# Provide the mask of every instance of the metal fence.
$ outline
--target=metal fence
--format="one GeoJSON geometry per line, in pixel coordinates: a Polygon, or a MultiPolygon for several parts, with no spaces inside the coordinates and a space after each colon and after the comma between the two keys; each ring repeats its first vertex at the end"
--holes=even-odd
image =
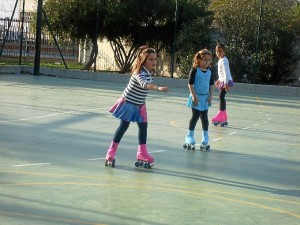
{"type": "MultiPolygon", "coordinates": [[[[20,51],[22,51],[22,57],[33,57],[35,53],[35,33],[30,22],[23,22],[23,33],[22,30],[22,21],[14,19],[11,22],[9,18],[1,19],[0,17],[0,48],[6,40],[2,50],[2,55],[9,56],[16,56],[20,55],[20,51]],[[21,46],[21,39],[23,42],[21,46]]],[[[61,58],[58,49],[50,32],[43,32],[41,36],[41,57],[46,58],[61,58]]],[[[78,52],[79,50],[77,42],[69,38],[63,38],[63,39],[59,37],[55,37],[58,41],[60,49],[64,58],[72,60],[78,60],[78,52]]]]}

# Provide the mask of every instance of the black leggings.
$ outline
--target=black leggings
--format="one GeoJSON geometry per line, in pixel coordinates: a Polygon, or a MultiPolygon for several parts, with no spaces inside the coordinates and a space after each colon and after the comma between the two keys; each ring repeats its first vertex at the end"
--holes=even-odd
{"type": "Polygon", "coordinates": [[[209,122],[208,121],[208,110],[200,111],[193,108],[192,109],[192,117],[189,124],[189,130],[194,130],[199,119],[200,118],[202,123],[202,127],[203,131],[208,131],[209,122]]]}
{"type": "Polygon", "coordinates": [[[224,87],[223,89],[222,87],[222,89],[220,89],[219,94],[220,105],[219,106],[219,110],[222,111],[226,110],[226,103],[225,96],[227,92],[224,87]]]}
{"type": "MultiPolygon", "coordinates": [[[[114,142],[119,143],[121,140],[123,136],[127,130],[130,124],[131,123],[123,120],[122,121],[121,119],[120,124],[115,133],[113,140],[114,142]]],[[[143,122],[145,123],[137,123],[137,124],[139,128],[138,139],[139,137],[139,144],[146,144],[147,138],[147,122],[143,122]]]]}

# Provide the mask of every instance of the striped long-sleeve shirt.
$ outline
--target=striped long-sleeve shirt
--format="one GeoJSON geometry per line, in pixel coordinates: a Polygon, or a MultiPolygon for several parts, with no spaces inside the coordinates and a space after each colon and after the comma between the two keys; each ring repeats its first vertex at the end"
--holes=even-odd
{"type": "Polygon", "coordinates": [[[125,100],[134,104],[140,105],[144,104],[148,93],[148,89],[146,87],[147,83],[152,83],[153,81],[151,74],[147,69],[143,67],[139,74],[133,74],[130,79],[129,82],[122,95],[122,98],[125,98],[125,100]]]}

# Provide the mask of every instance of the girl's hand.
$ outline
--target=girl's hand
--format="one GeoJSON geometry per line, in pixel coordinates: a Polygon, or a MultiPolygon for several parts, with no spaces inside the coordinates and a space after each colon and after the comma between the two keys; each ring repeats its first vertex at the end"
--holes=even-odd
{"type": "Polygon", "coordinates": [[[197,98],[192,98],[193,104],[194,106],[198,106],[198,98],[196,97],[197,98]]]}
{"type": "Polygon", "coordinates": [[[211,106],[212,102],[212,97],[211,95],[208,99],[208,105],[211,106]]]}
{"type": "Polygon", "coordinates": [[[158,87],[158,89],[156,90],[163,92],[168,92],[169,88],[167,86],[165,87],[158,87]]]}
{"type": "Polygon", "coordinates": [[[221,82],[222,81],[218,80],[215,82],[215,87],[218,88],[221,82]]]}
{"type": "Polygon", "coordinates": [[[225,85],[225,90],[226,92],[229,91],[230,88],[228,84],[225,85]]]}

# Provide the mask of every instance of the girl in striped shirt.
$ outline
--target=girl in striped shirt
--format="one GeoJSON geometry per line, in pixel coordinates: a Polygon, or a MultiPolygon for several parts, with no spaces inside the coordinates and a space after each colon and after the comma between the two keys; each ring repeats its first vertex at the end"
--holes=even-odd
{"type": "Polygon", "coordinates": [[[140,49],[136,59],[131,69],[132,75],[127,86],[124,91],[121,97],[110,110],[113,116],[120,119],[120,124],[116,131],[110,146],[107,152],[106,157],[105,166],[110,166],[114,167],[115,163],[115,155],[120,141],[127,130],[131,122],[137,122],[139,130],[138,135],[139,143],[136,157],[137,159],[136,166],[144,166],[145,168],[149,168],[153,165],[154,159],[148,154],[146,141],[147,139],[147,111],[145,101],[149,90],[155,90],[164,92],[168,92],[168,87],[161,87],[154,84],[153,81],[152,76],[156,67],[156,57],[157,59],[156,51],[152,48],[148,48],[144,46],[140,48],[140,49]]]}

